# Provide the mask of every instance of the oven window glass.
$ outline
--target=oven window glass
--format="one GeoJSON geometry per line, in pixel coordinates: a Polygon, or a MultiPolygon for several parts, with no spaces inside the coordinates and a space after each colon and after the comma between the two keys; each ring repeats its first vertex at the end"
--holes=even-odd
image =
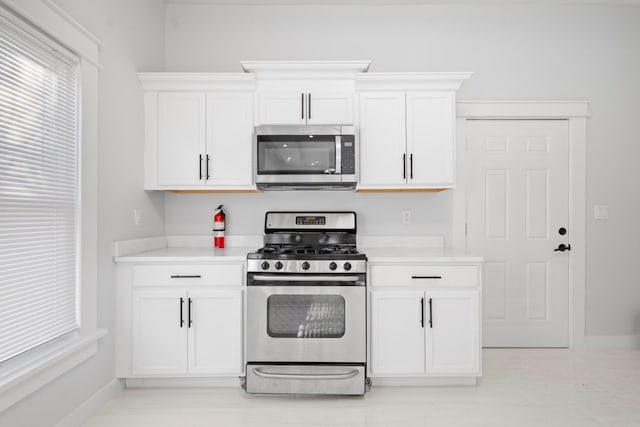
{"type": "Polygon", "coordinates": [[[336,150],[334,137],[328,136],[317,136],[311,141],[290,140],[284,137],[271,137],[267,139],[260,139],[258,143],[258,174],[325,174],[334,173],[336,169],[336,150]]]}
{"type": "Polygon", "coordinates": [[[345,299],[339,295],[271,295],[267,301],[267,331],[270,337],[281,338],[341,338],[345,332],[345,299]]]}

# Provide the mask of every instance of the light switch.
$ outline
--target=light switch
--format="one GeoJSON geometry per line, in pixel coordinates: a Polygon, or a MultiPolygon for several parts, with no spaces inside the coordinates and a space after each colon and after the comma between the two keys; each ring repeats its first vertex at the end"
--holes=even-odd
{"type": "Polygon", "coordinates": [[[607,205],[595,205],[594,208],[594,219],[599,220],[608,220],[609,218],[609,206],[607,205]]]}
{"type": "Polygon", "coordinates": [[[411,224],[412,220],[412,212],[409,210],[404,210],[406,211],[402,211],[402,223],[405,224],[411,224]]]}
{"type": "Polygon", "coordinates": [[[136,208],[135,210],[134,208],[134,222],[135,226],[141,226],[143,222],[141,209],[136,208]]]}

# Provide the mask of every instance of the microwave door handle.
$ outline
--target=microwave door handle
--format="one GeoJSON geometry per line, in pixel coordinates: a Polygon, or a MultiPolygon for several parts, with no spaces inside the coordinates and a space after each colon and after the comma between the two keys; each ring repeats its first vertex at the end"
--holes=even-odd
{"type": "Polygon", "coordinates": [[[339,175],[342,173],[341,167],[342,160],[341,162],[342,154],[342,142],[341,135],[340,137],[339,135],[335,137],[335,163],[336,161],[335,169],[335,173],[339,175]]]}

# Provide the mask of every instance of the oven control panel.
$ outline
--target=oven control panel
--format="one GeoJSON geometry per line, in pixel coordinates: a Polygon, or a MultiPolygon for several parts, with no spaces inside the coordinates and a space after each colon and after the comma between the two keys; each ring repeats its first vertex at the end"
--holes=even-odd
{"type": "Polygon", "coordinates": [[[366,260],[354,260],[344,261],[337,260],[333,261],[327,260],[284,260],[262,259],[248,259],[247,272],[295,273],[366,273],[366,260]]]}
{"type": "Polygon", "coordinates": [[[296,217],[295,221],[296,225],[326,225],[326,217],[324,216],[296,216],[296,217]]]}

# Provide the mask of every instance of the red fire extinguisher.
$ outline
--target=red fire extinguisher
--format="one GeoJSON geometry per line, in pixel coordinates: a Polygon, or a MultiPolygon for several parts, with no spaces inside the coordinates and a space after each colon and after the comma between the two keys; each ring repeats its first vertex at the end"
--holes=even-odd
{"type": "Polygon", "coordinates": [[[214,222],[214,226],[213,230],[214,234],[214,248],[224,248],[225,244],[224,243],[225,221],[225,214],[223,210],[223,205],[220,205],[216,210],[213,217],[214,222]]]}

